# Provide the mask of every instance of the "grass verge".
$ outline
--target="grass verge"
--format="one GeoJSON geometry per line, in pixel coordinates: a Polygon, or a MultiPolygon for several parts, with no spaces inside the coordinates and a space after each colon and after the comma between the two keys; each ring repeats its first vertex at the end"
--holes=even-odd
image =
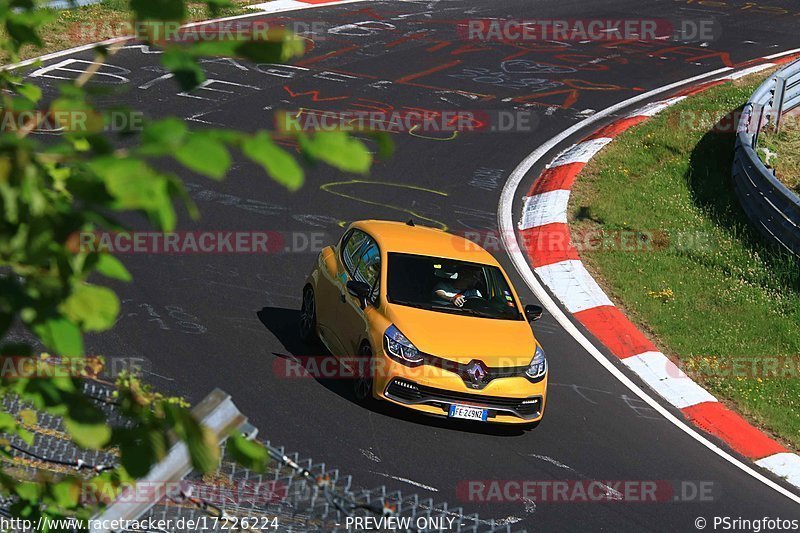
{"type": "Polygon", "coordinates": [[[776,133],[768,131],[762,133],[759,137],[759,155],[763,161],[775,170],[776,177],[796,193],[800,194],[800,115],[792,115],[784,118],[780,132],[776,133]],[[769,157],[769,161],[766,161],[766,153],[774,154],[769,157]],[[761,149],[765,148],[768,152],[761,149]]]}
{"type": "Polygon", "coordinates": [[[800,446],[800,261],[767,246],[743,214],[731,185],[734,133],[721,125],[730,123],[730,114],[739,110],[764,77],[750,77],[724,84],[687,99],[618,137],[589,163],[576,184],[569,204],[572,234],[597,231],[607,234],[632,231],[641,236],[642,252],[609,245],[581,251],[582,259],[614,301],[654,340],[657,345],[709,391],[796,449],[800,446]]]}
{"type": "MultiPolygon", "coordinates": [[[[51,16],[50,20],[41,27],[39,32],[44,47],[26,46],[21,53],[21,60],[73,47],[127,34],[131,16],[127,0],[104,0],[100,3],[60,10],[48,10],[51,16]]],[[[232,16],[253,12],[246,7],[264,0],[232,0],[232,7],[223,8],[215,18],[232,16]]],[[[187,3],[187,22],[202,20],[212,18],[205,4],[199,3],[187,3]]],[[[9,58],[0,53],[0,64],[9,63],[9,58]]],[[[6,39],[5,31],[0,29],[0,39],[6,39]]]]}

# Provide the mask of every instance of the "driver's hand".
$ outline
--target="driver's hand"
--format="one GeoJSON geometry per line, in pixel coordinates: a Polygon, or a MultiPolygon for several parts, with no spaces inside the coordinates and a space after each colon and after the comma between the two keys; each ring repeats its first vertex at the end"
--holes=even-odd
{"type": "Polygon", "coordinates": [[[463,306],[466,299],[462,294],[458,294],[452,299],[453,304],[459,307],[463,306]]]}

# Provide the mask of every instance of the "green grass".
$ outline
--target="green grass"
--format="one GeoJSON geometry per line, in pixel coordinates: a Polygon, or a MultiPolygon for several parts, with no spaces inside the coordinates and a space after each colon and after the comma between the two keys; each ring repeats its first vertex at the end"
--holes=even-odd
{"type": "MultiPolygon", "coordinates": [[[[39,34],[43,42],[44,47],[25,46],[21,53],[21,60],[68,48],[119,36],[132,16],[128,8],[129,0],[104,0],[100,3],[63,10],[50,10],[52,18],[40,28],[39,34]]],[[[253,12],[245,6],[257,3],[263,0],[232,0],[233,6],[222,9],[218,18],[253,12]]],[[[187,4],[187,22],[211,18],[205,4],[192,2],[187,4]]],[[[0,64],[9,63],[9,58],[0,53],[0,64]]],[[[5,30],[0,30],[0,39],[6,39],[5,30]]]]}
{"type": "Polygon", "coordinates": [[[693,377],[721,399],[795,448],[800,447],[800,378],[796,373],[788,378],[741,375],[734,377],[707,370],[743,358],[793,357],[795,371],[800,371],[800,262],[766,245],[744,216],[730,183],[734,135],[709,127],[688,127],[686,118],[697,114],[714,115],[707,125],[740,108],[762,80],[750,77],[735,83],[727,83],[690,98],[620,136],[589,163],[576,184],[571,199],[570,214],[573,233],[582,230],[665,232],[669,243],[649,252],[614,250],[581,252],[582,258],[610,295],[663,351],[682,364],[693,377]]]}
{"type": "Polygon", "coordinates": [[[759,149],[759,155],[764,162],[775,169],[776,175],[781,181],[796,193],[800,194],[800,115],[785,116],[779,133],[768,131],[762,133],[759,137],[759,147],[768,149],[773,155],[768,162],[765,160],[766,152],[759,149]]]}

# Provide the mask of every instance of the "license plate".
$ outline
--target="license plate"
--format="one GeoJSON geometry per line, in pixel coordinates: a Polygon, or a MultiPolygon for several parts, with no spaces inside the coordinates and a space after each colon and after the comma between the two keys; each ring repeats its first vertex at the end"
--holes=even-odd
{"type": "Polygon", "coordinates": [[[449,411],[449,417],[462,419],[486,421],[488,414],[488,410],[474,407],[452,404],[449,411]]]}

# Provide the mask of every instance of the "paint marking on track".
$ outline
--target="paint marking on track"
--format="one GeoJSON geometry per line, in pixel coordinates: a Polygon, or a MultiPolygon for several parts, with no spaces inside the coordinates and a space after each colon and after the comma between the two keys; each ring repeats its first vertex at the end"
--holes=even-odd
{"type": "Polygon", "coordinates": [[[371,473],[398,481],[406,483],[419,488],[433,492],[439,492],[439,489],[431,486],[402,477],[375,471],[371,471],[371,473]]]}

